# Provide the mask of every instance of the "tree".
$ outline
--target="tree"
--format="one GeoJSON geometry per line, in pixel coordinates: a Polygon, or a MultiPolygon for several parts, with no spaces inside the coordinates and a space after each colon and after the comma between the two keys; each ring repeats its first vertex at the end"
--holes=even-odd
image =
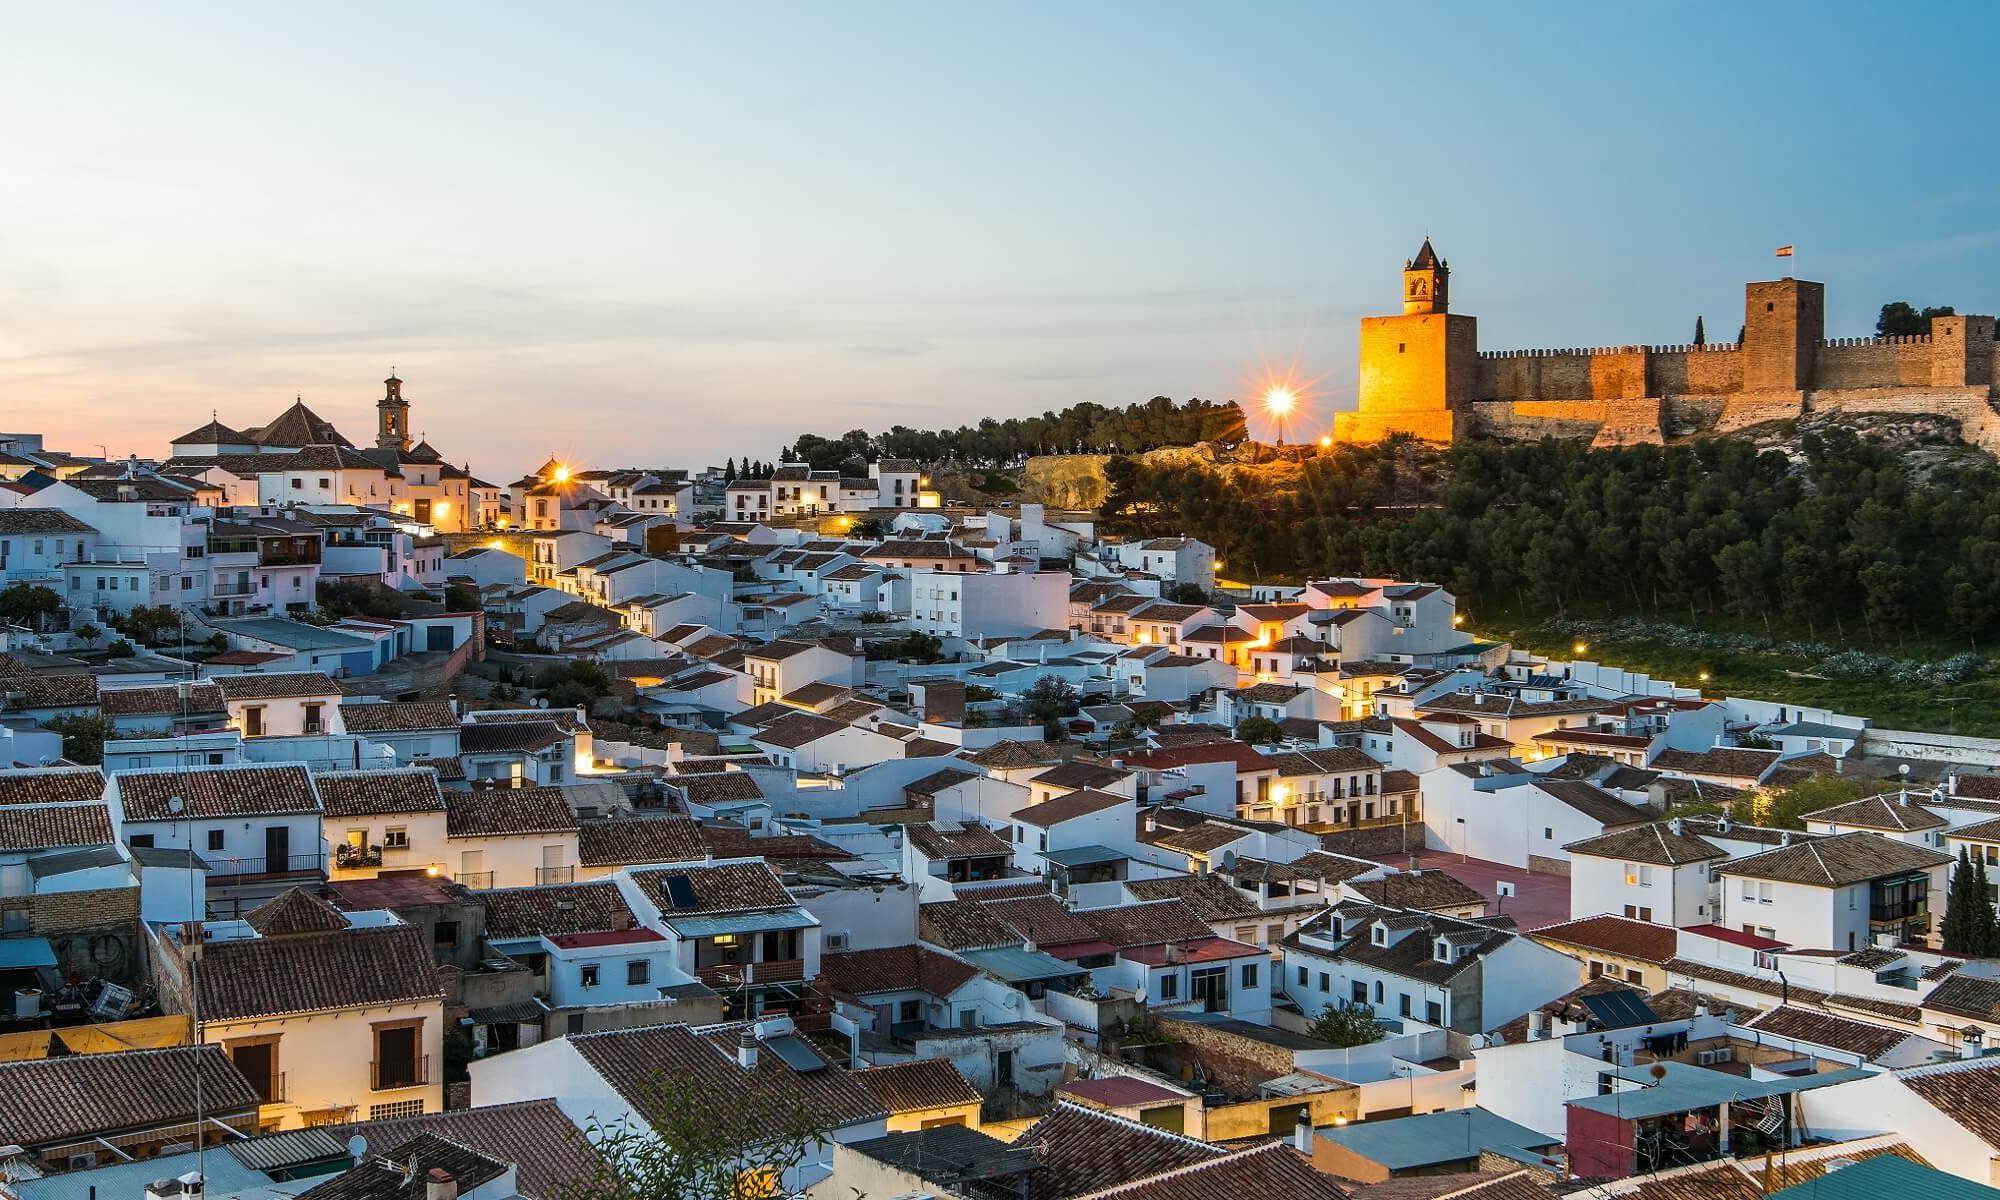
{"type": "Polygon", "coordinates": [[[15,583],[0,592],[0,621],[14,624],[41,627],[48,618],[63,610],[61,596],[55,591],[45,586],[15,583]]]}
{"type": "Polygon", "coordinates": [[[782,1065],[761,1063],[747,1072],[743,1083],[722,1087],[684,1071],[665,1070],[640,1085],[632,1107],[640,1116],[607,1123],[592,1119],[580,1132],[594,1151],[595,1165],[585,1176],[555,1188],[555,1200],[763,1200],[784,1195],[787,1178],[830,1138],[833,1123],[826,1109],[782,1065]]]}
{"type": "Polygon", "coordinates": [[[1981,957],[2000,957],[2000,914],[1995,914],[1994,893],[1987,872],[1985,860],[1981,857],[1973,859],[1974,877],[1971,893],[1980,902],[1975,910],[1977,916],[1973,932],[1971,952],[1981,957]]]}
{"type": "Polygon", "coordinates": [[[1993,910],[1967,850],[1961,848],[1958,861],[1950,877],[1945,911],[1940,928],[1943,950],[1951,953],[1978,954],[1980,943],[1988,939],[1984,928],[1993,923],[1993,910]]]}
{"type": "Polygon", "coordinates": [[[447,583],[443,593],[443,602],[447,611],[455,613],[478,612],[481,608],[479,592],[475,588],[463,583],[447,583]]]}
{"type": "Polygon", "coordinates": [[[101,715],[87,714],[72,714],[49,718],[41,727],[62,734],[64,758],[81,765],[100,765],[103,760],[103,746],[110,732],[109,723],[101,715]]]}
{"type": "Polygon", "coordinates": [[[1273,744],[1282,740],[1285,735],[1281,727],[1275,722],[1265,717],[1252,715],[1241,719],[1235,727],[1236,735],[1239,740],[1252,744],[1273,744]]]}
{"type": "Polygon", "coordinates": [[[1878,790],[1843,777],[1830,775],[1813,775],[1794,783],[1765,790],[1750,790],[1737,797],[1730,807],[1732,819],[1748,824],[1779,829],[1803,830],[1805,814],[1864,798],[1878,790]]]}
{"type": "Polygon", "coordinates": [[[124,638],[118,638],[108,644],[105,650],[106,659],[133,657],[137,652],[132,642],[124,638]]]}
{"type": "Polygon", "coordinates": [[[1190,605],[1205,605],[1209,603],[1209,596],[1202,588],[1192,583],[1179,583],[1171,586],[1165,590],[1162,598],[1172,603],[1190,605]]]}
{"type": "Polygon", "coordinates": [[[726,483],[735,481],[737,474],[735,459],[731,456],[727,461],[724,470],[724,482],[726,483]]]}
{"type": "Polygon", "coordinates": [[[1706,342],[1704,322],[1702,317],[1698,314],[1695,326],[1693,344],[1697,346],[1705,346],[1706,342]]]}
{"type": "Polygon", "coordinates": [[[533,685],[552,707],[582,708],[588,711],[597,700],[611,692],[611,680],[604,670],[594,662],[578,661],[542,667],[535,675],[533,685]]]}
{"type": "Polygon", "coordinates": [[[1027,714],[1043,723],[1046,740],[1061,740],[1061,721],[1080,712],[1081,699],[1077,688],[1065,679],[1052,675],[1043,677],[1022,693],[1023,706],[1027,714]]]}
{"type": "Polygon", "coordinates": [[[1908,336],[1928,334],[1931,330],[1931,319],[1938,316],[1955,316],[1955,310],[1952,306],[1928,307],[1918,310],[1906,301],[1899,301],[1883,304],[1878,317],[1877,334],[1881,336],[1908,336]]]}
{"type": "Polygon", "coordinates": [[[1383,1040],[1384,1032],[1376,1022],[1373,1007],[1362,1003],[1329,1004],[1307,1025],[1306,1036],[1343,1048],[1372,1044],[1383,1040]]]}
{"type": "Polygon", "coordinates": [[[90,647],[104,636],[104,630],[92,623],[85,623],[72,631],[79,640],[83,641],[86,647],[90,647]]]}

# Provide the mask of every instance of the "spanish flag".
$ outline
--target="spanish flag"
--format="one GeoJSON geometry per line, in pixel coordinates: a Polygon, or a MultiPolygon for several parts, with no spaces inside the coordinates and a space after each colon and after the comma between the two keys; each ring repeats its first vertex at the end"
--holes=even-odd
{"type": "Polygon", "coordinates": [[[1788,244],[1778,248],[1776,251],[1776,257],[1792,257],[1794,253],[1794,249],[1793,245],[1788,244]]]}

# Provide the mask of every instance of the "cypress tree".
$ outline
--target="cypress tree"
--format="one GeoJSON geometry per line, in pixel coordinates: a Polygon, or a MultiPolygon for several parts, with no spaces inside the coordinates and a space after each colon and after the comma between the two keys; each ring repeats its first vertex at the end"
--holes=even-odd
{"type": "Polygon", "coordinates": [[[727,461],[725,468],[725,483],[735,481],[736,477],[736,472],[735,461],[732,455],[727,461]]]}
{"type": "Polygon", "coordinates": [[[1996,915],[1989,878],[1983,858],[1973,858],[1973,879],[1969,889],[1971,897],[1968,903],[1975,916],[1968,921],[1974,926],[1969,950],[1982,957],[2000,956],[2000,915],[1996,915]]]}
{"type": "Polygon", "coordinates": [[[1704,322],[1702,316],[1698,315],[1695,327],[1694,338],[1694,344],[1697,346],[1705,346],[1705,331],[1704,322]]]}
{"type": "Polygon", "coordinates": [[[1956,953],[1979,953],[1976,943],[1979,937],[1977,921],[1978,909],[1985,906],[1983,887],[1974,895],[1974,889],[1979,887],[1972,863],[1966,851],[1961,849],[1958,863],[1952,872],[1947,894],[1946,909],[1940,928],[1943,950],[1956,953]]]}

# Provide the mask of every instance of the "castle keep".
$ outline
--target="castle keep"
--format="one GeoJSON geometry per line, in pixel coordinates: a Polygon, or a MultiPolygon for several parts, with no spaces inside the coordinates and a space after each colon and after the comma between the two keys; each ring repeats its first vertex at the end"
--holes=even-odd
{"type": "Polygon", "coordinates": [[[1725,431],[1817,411],[1936,414],[1956,419],[1965,440],[2000,449],[2000,415],[1996,415],[1996,328],[1993,316],[1938,317],[1928,335],[1827,339],[1824,335],[1824,286],[1789,278],[1746,285],[1742,343],[1481,352],[1475,317],[1449,312],[1449,267],[1426,239],[1417,256],[1405,264],[1401,315],[1364,318],[1360,325],[1359,410],[1337,414],[1335,432],[1340,441],[1368,442],[1399,432],[1442,443],[1463,436],[1589,438],[1602,445],[1660,442],[1670,436],[1710,430],[1725,431]]]}

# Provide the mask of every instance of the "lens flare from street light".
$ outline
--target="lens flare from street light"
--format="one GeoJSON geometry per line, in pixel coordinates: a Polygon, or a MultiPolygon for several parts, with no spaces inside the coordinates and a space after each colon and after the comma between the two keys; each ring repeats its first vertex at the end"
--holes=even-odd
{"type": "Polygon", "coordinates": [[[1319,444],[1322,449],[1329,449],[1333,443],[1333,438],[1329,435],[1322,435],[1319,440],[1319,444]]]}
{"type": "Polygon", "coordinates": [[[1289,413],[1296,403],[1296,396],[1290,388],[1282,385],[1272,387],[1264,394],[1264,403],[1267,409],[1275,415],[1281,417],[1289,413]]]}
{"type": "Polygon", "coordinates": [[[558,465],[553,472],[553,478],[556,483],[566,483],[570,478],[571,473],[569,467],[562,465],[558,465]]]}

